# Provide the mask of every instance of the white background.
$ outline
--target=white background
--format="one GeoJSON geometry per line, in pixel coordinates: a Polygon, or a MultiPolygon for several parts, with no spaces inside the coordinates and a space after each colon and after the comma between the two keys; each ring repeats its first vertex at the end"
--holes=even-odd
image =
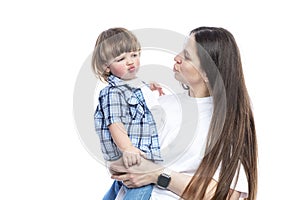
{"type": "Polygon", "coordinates": [[[77,75],[83,63],[92,50],[99,32],[111,27],[122,26],[131,30],[143,28],[162,28],[181,33],[185,35],[192,29],[199,26],[221,26],[233,33],[240,48],[243,62],[246,81],[254,108],[259,146],[259,184],[258,199],[294,199],[298,194],[299,167],[298,161],[299,143],[297,139],[299,132],[299,78],[298,74],[299,62],[299,7],[297,1],[184,1],[180,2],[150,1],[98,1],[86,0],[16,1],[0,2],[0,90],[1,94],[0,115],[0,199],[7,200],[16,199],[100,199],[110,185],[111,181],[105,168],[90,155],[80,141],[73,118],[73,91],[77,75]]]}

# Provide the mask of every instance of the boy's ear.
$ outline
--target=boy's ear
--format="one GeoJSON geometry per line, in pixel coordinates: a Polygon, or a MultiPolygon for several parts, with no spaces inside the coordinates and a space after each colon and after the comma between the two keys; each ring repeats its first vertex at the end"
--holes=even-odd
{"type": "Polygon", "coordinates": [[[104,74],[106,74],[108,77],[111,73],[110,72],[110,69],[108,65],[106,63],[105,65],[105,69],[104,74]]]}
{"type": "Polygon", "coordinates": [[[109,65],[107,64],[105,64],[104,69],[105,67],[105,72],[109,73],[110,71],[109,65]]]}

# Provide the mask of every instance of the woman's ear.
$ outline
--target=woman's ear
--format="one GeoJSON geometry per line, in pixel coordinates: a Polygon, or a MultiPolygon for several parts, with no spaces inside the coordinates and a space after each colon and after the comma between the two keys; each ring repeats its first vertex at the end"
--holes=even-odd
{"type": "Polygon", "coordinates": [[[207,76],[204,77],[204,82],[207,83],[209,82],[207,76]]]}
{"type": "Polygon", "coordinates": [[[206,84],[207,83],[209,82],[208,79],[208,78],[206,74],[203,70],[201,70],[201,74],[202,78],[206,84]]]}

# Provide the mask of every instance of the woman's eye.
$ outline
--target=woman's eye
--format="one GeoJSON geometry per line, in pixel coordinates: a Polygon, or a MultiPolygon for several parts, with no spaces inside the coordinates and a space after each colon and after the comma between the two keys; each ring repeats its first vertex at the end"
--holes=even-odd
{"type": "Polygon", "coordinates": [[[184,50],[183,53],[184,59],[187,60],[191,60],[190,57],[189,52],[188,54],[186,50],[184,50]]]}
{"type": "Polygon", "coordinates": [[[190,60],[190,59],[189,55],[184,54],[184,59],[186,60],[190,60]]]}
{"type": "Polygon", "coordinates": [[[132,54],[132,57],[137,57],[138,55],[139,54],[136,53],[132,54]]]}

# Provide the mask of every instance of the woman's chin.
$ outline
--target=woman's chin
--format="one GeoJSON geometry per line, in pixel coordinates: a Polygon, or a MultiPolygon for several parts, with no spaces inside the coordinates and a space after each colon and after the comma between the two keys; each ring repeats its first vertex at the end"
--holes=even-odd
{"type": "Polygon", "coordinates": [[[174,73],[174,78],[178,81],[180,81],[180,78],[177,73],[174,73]]]}
{"type": "Polygon", "coordinates": [[[174,78],[181,83],[185,84],[185,81],[182,79],[183,78],[176,73],[174,75],[174,78]]]}

